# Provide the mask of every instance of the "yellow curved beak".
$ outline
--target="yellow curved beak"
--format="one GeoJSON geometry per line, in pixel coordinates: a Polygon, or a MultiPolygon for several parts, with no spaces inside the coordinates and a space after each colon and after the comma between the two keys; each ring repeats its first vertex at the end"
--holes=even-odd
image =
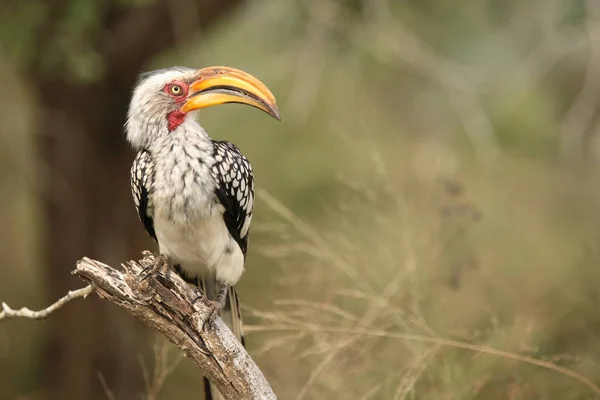
{"type": "Polygon", "coordinates": [[[181,108],[182,112],[186,113],[190,111],[215,105],[229,103],[238,103],[250,105],[264,111],[275,119],[280,120],[280,114],[274,96],[266,86],[256,78],[245,72],[240,70],[231,68],[218,66],[205,68],[198,70],[197,79],[190,85],[187,99],[181,108]]]}

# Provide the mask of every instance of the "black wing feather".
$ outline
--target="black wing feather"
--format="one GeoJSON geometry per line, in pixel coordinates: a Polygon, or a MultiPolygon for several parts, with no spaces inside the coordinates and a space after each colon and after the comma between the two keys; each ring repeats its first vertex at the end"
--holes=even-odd
{"type": "Polygon", "coordinates": [[[225,209],[223,217],[230,234],[238,244],[245,256],[247,251],[249,226],[251,221],[254,202],[254,179],[250,163],[240,152],[236,146],[228,142],[222,141],[213,141],[215,163],[211,169],[211,174],[217,183],[216,196],[225,209]]]}
{"type": "Polygon", "coordinates": [[[154,222],[152,216],[152,207],[150,203],[149,193],[152,186],[154,175],[154,164],[151,156],[149,152],[145,150],[141,150],[137,155],[131,169],[131,188],[134,201],[139,217],[147,233],[155,240],[157,240],[154,227],[154,222]]]}

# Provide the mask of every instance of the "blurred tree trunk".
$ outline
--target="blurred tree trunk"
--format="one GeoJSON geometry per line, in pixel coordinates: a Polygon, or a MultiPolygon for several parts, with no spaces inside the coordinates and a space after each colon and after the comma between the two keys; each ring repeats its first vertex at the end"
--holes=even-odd
{"type": "MultiPolygon", "coordinates": [[[[47,189],[45,201],[46,235],[44,239],[48,293],[51,300],[82,284],[69,275],[76,260],[88,254],[113,262],[135,257],[140,248],[134,246],[136,220],[127,202],[127,171],[131,156],[122,142],[122,118],[116,110],[126,110],[127,88],[106,88],[103,83],[87,87],[49,82],[40,86],[41,112],[41,149],[47,168],[47,189]]],[[[117,398],[134,398],[139,393],[142,381],[137,356],[143,351],[144,341],[138,326],[105,303],[94,300],[75,303],[51,319],[44,370],[45,382],[44,386],[50,399],[80,398],[84,399],[105,398],[100,385],[100,374],[117,398]]]]}
{"type": "MultiPolygon", "coordinates": [[[[97,37],[86,38],[97,52],[102,69],[100,77],[88,84],[71,78],[66,68],[64,73],[49,72],[34,62],[30,72],[30,80],[38,95],[40,111],[39,130],[42,176],[47,189],[44,200],[45,226],[44,249],[48,300],[54,300],[71,289],[81,286],[81,282],[69,276],[77,260],[84,256],[96,258],[111,264],[139,256],[139,252],[150,245],[136,216],[129,190],[129,169],[134,155],[126,143],[123,131],[129,97],[137,75],[155,54],[175,44],[173,23],[175,18],[177,38],[188,37],[195,32],[205,28],[243,0],[184,0],[171,2],[159,0],[139,8],[110,3],[98,17],[101,25],[96,31],[97,37]],[[183,13],[181,21],[177,20],[179,10],[183,13]]],[[[108,399],[102,380],[117,400],[139,398],[143,385],[139,356],[146,347],[142,327],[106,303],[92,299],[72,304],[51,318],[43,369],[45,397],[49,399],[108,399]]],[[[69,2],[51,1],[48,20],[40,31],[38,52],[60,51],[52,37],[65,27],[60,22],[73,4],[69,2]]]]}

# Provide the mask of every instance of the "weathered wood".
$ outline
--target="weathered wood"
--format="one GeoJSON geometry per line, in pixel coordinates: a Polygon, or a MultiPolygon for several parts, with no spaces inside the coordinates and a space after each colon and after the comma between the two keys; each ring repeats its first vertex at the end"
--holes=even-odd
{"type": "Polygon", "coordinates": [[[155,265],[155,256],[146,251],[143,261],[124,263],[124,273],[98,261],[87,258],[80,260],[74,273],[92,285],[99,296],[117,305],[148,326],[162,333],[169,340],[181,349],[185,356],[191,358],[204,374],[215,384],[226,399],[277,399],[264,376],[241,344],[221,319],[217,317],[212,324],[204,324],[211,308],[201,301],[194,302],[197,296],[196,292],[169,268],[157,268],[143,280],[141,272],[155,265]]]}
{"type": "Polygon", "coordinates": [[[93,292],[94,288],[90,285],[86,286],[86,287],[72,291],[70,291],[64,296],[54,303],[44,309],[37,311],[30,310],[29,308],[25,307],[15,310],[10,307],[5,303],[1,303],[2,309],[0,312],[0,320],[16,318],[23,318],[39,320],[44,319],[48,317],[69,302],[79,298],[85,298],[93,292]]]}

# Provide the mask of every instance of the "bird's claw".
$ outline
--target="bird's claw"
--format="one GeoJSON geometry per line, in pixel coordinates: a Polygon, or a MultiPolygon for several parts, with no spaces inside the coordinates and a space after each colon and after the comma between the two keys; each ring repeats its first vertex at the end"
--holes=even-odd
{"type": "Polygon", "coordinates": [[[192,304],[196,304],[200,300],[207,308],[205,312],[203,309],[202,316],[202,330],[208,330],[212,326],[214,326],[215,319],[220,315],[223,308],[225,304],[219,299],[213,301],[207,298],[202,294],[193,300],[192,304]]]}
{"type": "Polygon", "coordinates": [[[223,307],[220,304],[216,302],[210,302],[212,303],[209,307],[208,315],[203,324],[202,328],[203,330],[209,328],[214,325],[215,321],[215,318],[220,315],[221,312],[223,307]]]}

